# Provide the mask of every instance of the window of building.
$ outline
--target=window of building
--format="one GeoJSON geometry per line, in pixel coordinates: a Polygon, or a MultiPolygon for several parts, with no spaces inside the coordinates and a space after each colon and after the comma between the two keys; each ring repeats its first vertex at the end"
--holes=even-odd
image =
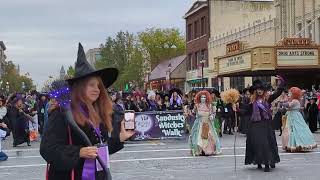
{"type": "Polygon", "coordinates": [[[191,64],[192,69],[190,70],[193,70],[197,69],[196,64],[196,59],[195,54],[192,54],[191,59],[192,66],[191,64]]]}
{"type": "Polygon", "coordinates": [[[300,32],[300,31],[302,30],[302,23],[298,23],[297,26],[297,30],[299,32],[299,37],[302,37],[302,32],[300,32]]]}
{"type": "Polygon", "coordinates": [[[201,36],[205,35],[206,33],[206,17],[202,17],[201,20],[201,36]]]}
{"type": "Polygon", "coordinates": [[[201,50],[201,59],[199,60],[202,60],[202,57],[205,61],[204,67],[209,67],[208,53],[207,50],[203,49],[205,50],[201,50]]]}
{"type": "Polygon", "coordinates": [[[187,41],[191,41],[192,39],[192,24],[188,24],[187,31],[187,41]]]}
{"type": "Polygon", "coordinates": [[[307,21],[307,23],[308,29],[307,27],[308,31],[307,34],[308,32],[307,36],[308,34],[308,38],[314,39],[312,37],[312,25],[311,23],[310,25],[311,21],[307,21]]]}
{"type": "Polygon", "coordinates": [[[237,76],[239,77],[230,77],[230,87],[238,90],[241,91],[245,88],[245,78],[243,77],[237,76]]]}
{"type": "Polygon", "coordinates": [[[192,54],[188,54],[187,63],[187,69],[188,71],[192,69],[192,54]]]}
{"type": "Polygon", "coordinates": [[[198,21],[195,21],[194,24],[194,38],[198,38],[198,28],[199,24],[198,21]]]}
{"type": "Polygon", "coordinates": [[[199,51],[198,50],[195,54],[195,69],[198,69],[199,63],[200,65],[201,55],[199,51]]]}

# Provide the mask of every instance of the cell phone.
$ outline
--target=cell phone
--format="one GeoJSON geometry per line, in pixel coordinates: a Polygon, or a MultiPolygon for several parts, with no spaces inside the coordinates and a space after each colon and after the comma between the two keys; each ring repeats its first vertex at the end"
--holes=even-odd
{"type": "Polygon", "coordinates": [[[124,118],[125,121],[124,126],[126,130],[135,130],[135,112],[130,110],[131,111],[125,111],[124,118]]]}

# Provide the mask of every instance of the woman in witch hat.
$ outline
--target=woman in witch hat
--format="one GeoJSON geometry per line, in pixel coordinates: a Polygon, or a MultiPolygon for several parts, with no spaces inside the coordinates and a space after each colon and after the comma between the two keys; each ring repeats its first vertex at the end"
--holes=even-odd
{"type": "Polygon", "coordinates": [[[271,104],[276,98],[280,96],[283,90],[282,86],[283,78],[279,77],[280,82],[277,91],[273,94],[268,97],[267,92],[267,87],[262,81],[258,80],[254,81],[252,86],[250,87],[251,99],[250,105],[248,111],[250,118],[249,127],[247,133],[246,145],[245,162],[246,165],[253,164],[257,164],[259,169],[261,169],[263,163],[265,166],[265,172],[270,172],[270,167],[274,169],[276,163],[280,162],[280,158],[278,152],[278,148],[275,133],[272,126],[272,121],[271,104]]]}
{"type": "Polygon", "coordinates": [[[71,100],[70,109],[66,109],[64,112],[58,111],[54,111],[50,116],[48,122],[48,126],[42,139],[40,149],[41,156],[48,162],[47,175],[47,179],[52,180],[100,180],[111,179],[109,168],[109,154],[113,154],[123,148],[123,142],[134,134],[134,132],[125,130],[123,122],[120,129],[112,128],[112,102],[106,93],[105,89],[112,85],[116,80],[118,75],[117,69],[111,68],[96,70],[90,65],[86,59],[82,45],[79,43],[78,57],[75,68],[75,77],[71,79],[67,80],[71,90],[71,100]]]}

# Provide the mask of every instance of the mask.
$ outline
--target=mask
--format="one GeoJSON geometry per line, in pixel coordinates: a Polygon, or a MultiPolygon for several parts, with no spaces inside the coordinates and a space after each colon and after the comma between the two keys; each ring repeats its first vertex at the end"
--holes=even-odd
{"type": "Polygon", "coordinates": [[[205,96],[201,96],[200,101],[202,103],[206,103],[206,97],[205,96]]]}

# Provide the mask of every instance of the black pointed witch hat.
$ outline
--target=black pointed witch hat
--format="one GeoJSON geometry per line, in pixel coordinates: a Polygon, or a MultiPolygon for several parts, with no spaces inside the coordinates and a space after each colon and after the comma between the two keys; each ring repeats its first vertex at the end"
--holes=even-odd
{"type": "Polygon", "coordinates": [[[110,87],[117,79],[118,75],[118,70],[115,68],[105,68],[100,70],[96,70],[95,68],[90,65],[86,58],[86,56],[82,45],[79,43],[77,60],[75,66],[75,74],[73,78],[69,79],[67,79],[68,84],[71,86],[76,82],[83,79],[84,78],[92,76],[97,76],[101,78],[105,87],[106,88],[110,87]]]}
{"type": "Polygon", "coordinates": [[[268,90],[268,86],[263,82],[260,80],[258,79],[254,81],[252,86],[249,88],[249,92],[252,94],[253,94],[255,90],[260,89],[264,90],[264,91],[268,90]]]}

